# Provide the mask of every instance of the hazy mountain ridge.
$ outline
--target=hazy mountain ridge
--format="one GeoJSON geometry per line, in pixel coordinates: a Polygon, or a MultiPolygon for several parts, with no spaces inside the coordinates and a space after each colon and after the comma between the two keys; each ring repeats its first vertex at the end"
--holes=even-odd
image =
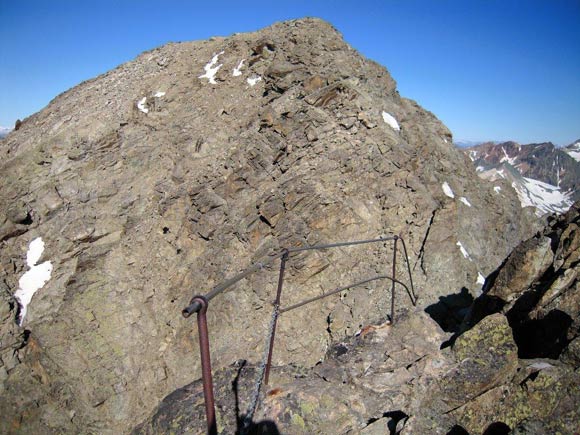
{"type": "Polygon", "coordinates": [[[7,136],[13,129],[13,128],[8,127],[4,127],[0,126],[0,139],[1,139],[7,136]]]}

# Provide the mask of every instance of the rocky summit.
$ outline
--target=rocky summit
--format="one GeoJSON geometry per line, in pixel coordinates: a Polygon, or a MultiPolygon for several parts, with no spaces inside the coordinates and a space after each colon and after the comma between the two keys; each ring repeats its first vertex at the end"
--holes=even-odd
{"type": "MultiPolygon", "coordinates": [[[[494,272],[516,245],[540,228],[536,216],[521,207],[515,192],[506,189],[499,195],[478,177],[467,156],[453,147],[451,133],[433,114],[401,96],[386,69],[356,52],[329,23],[309,18],[275,24],[258,32],[162,46],[58,96],[43,110],[26,119],[0,143],[0,242],[1,246],[0,339],[0,433],[60,433],[111,434],[126,433],[143,421],[166,395],[201,376],[195,321],[182,319],[180,312],[194,294],[204,294],[227,278],[287,247],[397,235],[406,239],[420,311],[458,293],[469,303],[480,294],[484,278],[494,272]]],[[[385,323],[391,302],[387,284],[375,281],[281,317],[273,361],[276,366],[316,367],[333,348],[366,325],[385,323]]],[[[277,265],[269,265],[211,301],[208,318],[215,376],[231,376],[235,361],[248,360],[247,370],[261,359],[277,281],[277,265]]],[[[287,264],[283,301],[290,304],[369,276],[392,270],[392,243],[295,254],[287,264]]],[[[342,409],[363,419],[383,419],[378,404],[399,380],[390,381],[389,366],[402,376],[423,368],[422,357],[431,346],[429,334],[441,334],[410,315],[416,311],[403,292],[396,302],[396,318],[407,319],[393,325],[400,355],[376,370],[376,378],[360,378],[358,394],[366,396],[367,383],[377,400],[365,410],[355,396],[339,404],[334,394],[319,397],[334,415],[342,409]],[[403,333],[408,330],[418,338],[412,350],[403,333]]],[[[516,370],[519,362],[506,332],[497,369],[502,375],[516,370]]],[[[500,384],[494,375],[482,375],[475,391],[500,384]]],[[[460,399],[439,408],[446,415],[457,411],[460,399]]],[[[405,262],[396,262],[397,277],[405,276],[405,262]]],[[[508,331],[502,318],[488,326],[508,331]]],[[[451,329],[463,321],[445,315],[451,329]]],[[[461,356],[478,352],[467,342],[461,356]]],[[[301,419],[307,424],[311,408],[307,404],[301,419]]],[[[471,387],[457,385],[467,398],[471,387]]],[[[357,368],[359,375],[369,369],[364,363],[357,368]]],[[[432,361],[432,374],[443,367],[432,361]]],[[[392,398],[406,395],[404,387],[392,398]]]]}

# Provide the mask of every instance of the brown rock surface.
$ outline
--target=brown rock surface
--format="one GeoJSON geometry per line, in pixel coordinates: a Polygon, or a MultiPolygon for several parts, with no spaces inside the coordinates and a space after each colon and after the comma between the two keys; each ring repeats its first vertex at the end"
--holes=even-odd
{"type": "MultiPolygon", "coordinates": [[[[180,318],[180,311],[194,293],[201,293],[281,247],[398,234],[406,238],[422,307],[465,287],[474,297],[479,289],[478,274],[492,273],[516,244],[534,231],[533,215],[521,209],[515,194],[498,195],[481,184],[466,158],[453,147],[450,132],[434,115],[399,95],[388,71],[354,51],[329,24],[313,18],[276,24],[258,32],[162,46],[58,96],[42,111],[30,117],[0,142],[0,241],[1,245],[0,342],[0,414],[0,433],[121,433],[143,419],[166,394],[200,376],[194,323],[180,318]],[[51,279],[32,298],[22,328],[15,323],[18,303],[12,298],[27,267],[25,259],[29,243],[40,236],[46,245],[42,260],[53,263],[51,279]],[[399,131],[386,123],[383,111],[398,120],[399,131]],[[453,199],[443,192],[444,182],[454,191],[453,199]]],[[[323,358],[328,347],[367,324],[385,318],[390,300],[380,285],[354,290],[287,315],[280,324],[274,364],[295,363],[310,367],[323,358]]],[[[215,366],[226,367],[241,357],[255,363],[260,357],[277,275],[271,268],[266,268],[213,301],[208,314],[215,366]]],[[[289,263],[285,302],[291,303],[389,268],[389,245],[300,254],[289,263]]],[[[398,314],[410,309],[409,301],[399,297],[398,314]]],[[[382,388],[389,389],[390,377],[384,373],[382,388]]]]}
{"type": "MultiPolygon", "coordinates": [[[[393,325],[371,325],[331,347],[324,360],[312,368],[289,366],[276,367],[269,386],[264,390],[249,433],[286,433],[439,434],[444,435],[464,433],[473,434],[507,433],[520,434],[575,434],[580,424],[580,337],[578,333],[578,281],[574,278],[559,279],[578,267],[578,261],[557,269],[550,268],[538,277],[536,265],[547,253],[536,242],[548,237],[554,250],[560,249],[580,217],[577,203],[566,215],[553,219],[543,232],[519,245],[496,273],[496,277],[509,274],[515,260],[528,275],[521,274],[518,282],[525,282],[537,292],[553,288],[552,282],[559,281],[560,293],[551,295],[549,304],[537,295],[532,303],[529,288],[520,290],[510,304],[486,306],[501,311],[504,306],[512,306],[506,313],[487,313],[459,336],[449,338],[430,317],[420,310],[407,312],[393,325]],[[516,306],[521,316],[525,306],[545,330],[542,334],[534,324],[520,323],[521,317],[514,317],[513,311],[516,306]],[[573,320],[567,326],[561,326],[562,315],[551,316],[553,303],[573,320]],[[554,330],[558,335],[560,347],[545,348],[554,330]],[[522,339],[522,326],[532,328],[527,339],[522,339]]],[[[204,433],[205,427],[201,381],[196,381],[166,397],[149,418],[134,430],[134,434],[204,433]]],[[[219,433],[243,432],[241,422],[255,384],[256,370],[239,365],[218,371],[216,384],[219,433]]],[[[474,301],[473,310],[487,298],[485,293],[474,301]]]]}

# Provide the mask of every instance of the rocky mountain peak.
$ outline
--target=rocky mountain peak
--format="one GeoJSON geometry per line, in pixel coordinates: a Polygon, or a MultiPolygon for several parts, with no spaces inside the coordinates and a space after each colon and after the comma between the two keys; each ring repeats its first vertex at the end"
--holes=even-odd
{"type": "MultiPolygon", "coordinates": [[[[535,231],[539,222],[521,207],[515,193],[482,185],[467,157],[453,147],[450,131],[431,113],[397,93],[396,84],[385,68],[355,52],[329,23],[310,18],[279,23],[258,32],[164,45],[62,94],[0,142],[0,241],[2,248],[0,394],[1,431],[117,433],[127,431],[144,418],[166,394],[200,376],[195,326],[179,314],[194,293],[201,293],[284,247],[400,234],[406,239],[421,307],[462,290],[474,298],[481,290],[483,277],[494,271],[515,245],[535,231]],[[34,268],[44,265],[45,274],[27,287],[21,279],[34,268]],[[26,256],[40,237],[43,248],[39,258],[28,264],[26,256]]],[[[367,323],[385,321],[390,297],[376,284],[329,299],[288,317],[279,330],[274,365],[290,362],[309,367],[322,359],[330,346],[367,323]]],[[[214,300],[208,312],[214,358],[219,369],[241,358],[256,362],[261,353],[277,276],[268,266],[214,300]]],[[[286,302],[291,303],[391,267],[392,246],[302,254],[288,262],[286,302]]],[[[399,297],[397,315],[411,309],[410,303],[399,297]]],[[[395,270],[402,276],[404,263],[395,270]]]]}

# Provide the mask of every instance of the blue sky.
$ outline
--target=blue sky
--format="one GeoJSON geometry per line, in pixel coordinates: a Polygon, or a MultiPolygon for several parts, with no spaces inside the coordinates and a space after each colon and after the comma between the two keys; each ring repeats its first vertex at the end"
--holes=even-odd
{"type": "Polygon", "coordinates": [[[367,0],[221,1],[133,0],[53,1],[0,0],[0,126],[12,126],[17,118],[24,118],[46,106],[52,98],[80,82],[105,72],[145,51],[169,42],[205,39],[211,36],[256,30],[277,21],[314,15],[331,22],[354,48],[385,66],[397,82],[401,95],[415,100],[438,116],[453,131],[455,140],[515,140],[521,143],[548,141],[564,145],[580,139],[580,0],[367,0]]]}

